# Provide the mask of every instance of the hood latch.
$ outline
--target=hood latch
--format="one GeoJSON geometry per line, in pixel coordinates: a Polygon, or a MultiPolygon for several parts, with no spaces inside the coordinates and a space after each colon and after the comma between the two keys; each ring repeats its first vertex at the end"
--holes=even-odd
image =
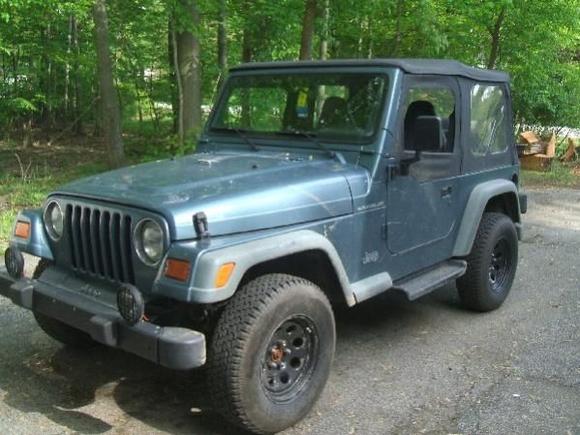
{"type": "Polygon", "coordinates": [[[193,223],[195,231],[197,235],[200,239],[204,239],[210,237],[208,222],[206,214],[203,212],[198,212],[193,215],[193,223]]]}

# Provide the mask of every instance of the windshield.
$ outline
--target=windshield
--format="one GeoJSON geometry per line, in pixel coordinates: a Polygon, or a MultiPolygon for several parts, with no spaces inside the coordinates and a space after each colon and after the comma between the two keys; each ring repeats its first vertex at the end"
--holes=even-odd
{"type": "Polygon", "coordinates": [[[387,89],[387,76],[374,73],[343,73],[291,74],[283,74],[234,76],[229,79],[210,127],[214,131],[235,131],[248,134],[268,136],[281,135],[293,135],[347,143],[368,143],[376,133],[380,119],[387,89]]]}

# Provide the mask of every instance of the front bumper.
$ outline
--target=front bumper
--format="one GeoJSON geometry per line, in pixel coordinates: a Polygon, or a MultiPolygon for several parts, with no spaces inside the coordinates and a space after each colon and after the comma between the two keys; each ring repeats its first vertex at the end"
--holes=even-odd
{"type": "Polygon", "coordinates": [[[6,269],[0,266],[0,295],[6,296],[19,306],[41,313],[87,333],[96,341],[111,347],[122,349],[158,364],[172,369],[185,370],[204,365],[206,358],[205,334],[188,329],[179,327],[163,327],[143,321],[135,325],[128,324],[116,310],[96,302],[81,294],[74,293],[67,289],[30,279],[15,280],[7,274],[6,269]]]}

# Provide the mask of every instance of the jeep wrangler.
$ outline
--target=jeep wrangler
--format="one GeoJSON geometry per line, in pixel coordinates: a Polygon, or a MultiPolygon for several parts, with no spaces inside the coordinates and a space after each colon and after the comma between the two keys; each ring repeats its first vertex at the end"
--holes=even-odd
{"type": "Polygon", "coordinates": [[[472,68],[452,60],[375,60],[249,63],[230,70],[194,154],[128,167],[73,182],[50,194],[41,209],[24,210],[18,214],[0,278],[0,293],[33,312],[39,326],[52,338],[71,346],[88,346],[98,343],[128,351],[168,368],[185,370],[207,365],[206,377],[215,408],[236,425],[256,433],[274,433],[295,424],[307,414],[319,396],[330,373],[336,340],[334,308],[355,305],[389,290],[398,290],[411,301],[455,280],[461,303],[470,310],[487,311],[498,308],[506,299],[514,279],[526,197],[518,188],[519,168],[512,132],[512,112],[508,77],[505,73],[472,68]],[[25,274],[24,253],[41,258],[32,277],[25,274]]]}

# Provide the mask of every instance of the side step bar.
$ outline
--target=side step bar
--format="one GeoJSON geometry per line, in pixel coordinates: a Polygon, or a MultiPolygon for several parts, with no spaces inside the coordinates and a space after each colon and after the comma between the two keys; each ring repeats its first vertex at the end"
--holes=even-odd
{"type": "Polygon", "coordinates": [[[407,298],[411,301],[419,298],[437,289],[461,276],[465,273],[468,264],[463,260],[457,260],[453,259],[444,262],[426,271],[414,276],[393,283],[393,288],[400,290],[406,294],[407,298]]]}

